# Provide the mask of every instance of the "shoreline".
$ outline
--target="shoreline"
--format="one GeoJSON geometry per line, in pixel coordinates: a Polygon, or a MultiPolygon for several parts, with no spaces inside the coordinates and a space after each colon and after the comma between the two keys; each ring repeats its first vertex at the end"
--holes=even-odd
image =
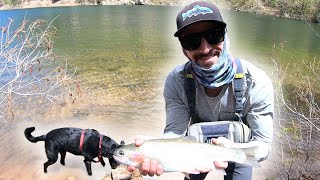
{"type": "MultiPolygon", "coordinates": [[[[183,6],[193,1],[190,0],[180,0],[172,2],[170,1],[155,1],[151,2],[151,0],[104,0],[96,1],[100,4],[85,2],[79,4],[79,0],[61,0],[54,3],[50,0],[32,0],[28,2],[25,1],[18,5],[12,6],[14,5],[3,5],[3,2],[0,1],[0,12],[3,10],[31,9],[35,8],[60,7],[65,7],[88,6],[112,5],[144,5],[167,6],[183,6]]],[[[314,23],[320,23],[320,19],[316,17],[310,17],[306,18],[295,14],[288,14],[280,15],[277,9],[273,9],[268,7],[263,7],[256,9],[250,9],[233,7],[228,3],[224,1],[214,0],[210,0],[214,3],[221,9],[226,10],[230,10],[244,12],[253,14],[270,15],[268,16],[282,17],[290,19],[294,19],[299,20],[306,21],[314,23]]]]}

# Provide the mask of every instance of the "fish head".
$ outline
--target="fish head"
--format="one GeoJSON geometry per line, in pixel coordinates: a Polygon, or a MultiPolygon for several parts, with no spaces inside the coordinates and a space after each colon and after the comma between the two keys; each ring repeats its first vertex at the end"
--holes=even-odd
{"type": "Polygon", "coordinates": [[[123,164],[130,166],[140,167],[143,162],[143,158],[144,160],[142,153],[140,153],[138,148],[134,145],[130,144],[132,145],[122,145],[113,152],[113,157],[118,163],[123,164]]]}

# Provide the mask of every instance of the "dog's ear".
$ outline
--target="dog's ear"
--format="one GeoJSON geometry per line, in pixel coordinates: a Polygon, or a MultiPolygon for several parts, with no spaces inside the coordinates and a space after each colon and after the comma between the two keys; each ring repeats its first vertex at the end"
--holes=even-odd
{"type": "Polygon", "coordinates": [[[121,140],[120,145],[125,145],[125,144],[124,140],[121,140]]]}

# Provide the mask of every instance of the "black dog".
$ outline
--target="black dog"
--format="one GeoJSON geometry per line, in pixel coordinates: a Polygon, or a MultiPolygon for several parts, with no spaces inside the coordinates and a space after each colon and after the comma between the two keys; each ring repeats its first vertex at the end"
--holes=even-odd
{"type": "Polygon", "coordinates": [[[97,156],[102,166],[105,166],[105,163],[102,157],[108,157],[111,168],[116,168],[119,164],[112,158],[113,150],[120,145],[110,138],[106,136],[102,135],[97,131],[93,129],[68,128],[63,128],[55,129],[44,135],[35,137],[30,134],[35,130],[35,127],[30,127],[25,129],[24,133],[26,138],[30,141],[34,143],[41,141],[45,141],[45,149],[48,161],[44,163],[44,171],[46,174],[48,166],[49,166],[55,163],[58,159],[58,154],[61,153],[61,158],[60,163],[65,166],[65,161],[66,151],[75,155],[81,155],[85,157],[84,161],[88,174],[92,176],[91,162],[98,162],[93,159],[97,156]]]}

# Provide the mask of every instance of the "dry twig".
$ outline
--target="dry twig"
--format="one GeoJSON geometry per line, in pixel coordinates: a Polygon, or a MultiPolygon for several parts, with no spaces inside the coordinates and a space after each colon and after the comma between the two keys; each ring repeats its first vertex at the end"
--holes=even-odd
{"type": "Polygon", "coordinates": [[[53,51],[54,44],[53,37],[58,30],[51,25],[54,20],[47,24],[44,20],[39,19],[32,22],[24,19],[17,28],[13,28],[14,19],[9,19],[7,26],[0,28],[0,115],[5,116],[9,113],[14,119],[14,109],[20,105],[25,100],[30,97],[44,98],[52,102],[65,98],[66,92],[71,91],[70,84],[70,77],[73,76],[68,74],[67,63],[66,63],[65,67],[54,67],[55,58],[53,51]]]}

